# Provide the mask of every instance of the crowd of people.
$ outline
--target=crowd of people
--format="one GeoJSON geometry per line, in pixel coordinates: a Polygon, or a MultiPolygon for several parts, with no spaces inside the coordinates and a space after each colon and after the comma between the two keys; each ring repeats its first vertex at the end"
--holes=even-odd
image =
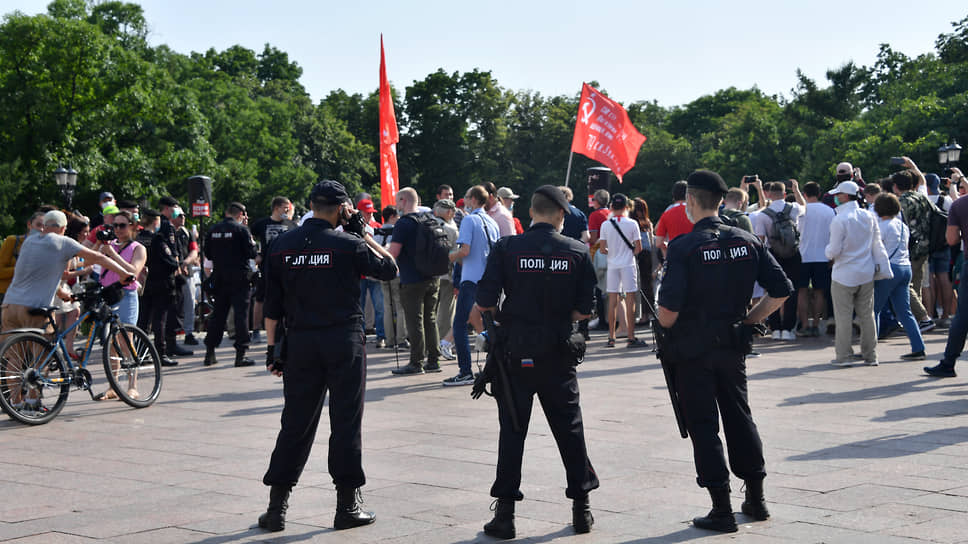
{"type": "MultiPolygon", "coordinates": [[[[902,329],[910,340],[911,350],[903,359],[925,359],[923,332],[950,325],[959,303],[961,248],[958,211],[953,205],[968,187],[957,167],[948,178],[923,172],[907,157],[901,170],[886,179],[865,183],[860,170],[845,162],[836,166],[836,187],[825,193],[815,181],[800,185],[795,179],[762,182],[757,175],[746,176],[725,195],[719,211],[723,221],[758,236],[799,291],[766,320],[773,340],[789,342],[826,333],[835,335],[835,365],[877,364],[876,341],[902,329]],[[855,354],[849,342],[854,329],[860,330],[860,354],[855,354]],[[938,218],[950,213],[948,227],[938,238],[938,218]],[[870,260],[878,271],[868,274],[870,260]]],[[[215,351],[226,329],[234,342],[238,367],[254,364],[245,354],[251,342],[260,342],[265,295],[264,264],[272,240],[306,220],[294,221],[295,205],[282,195],[269,203],[267,216],[250,224],[247,208],[237,201],[226,206],[224,220],[209,229],[201,245],[196,224],[189,228],[183,208],[170,196],[159,199],[155,210],[104,192],[99,197],[100,210],[89,218],[76,212],[57,212],[66,218],[64,236],[136,276],[116,309],[123,320],[151,332],[164,365],[178,365],[177,358],[192,355],[198,326],[207,328],[205,365],[216,365],[215,351]]],[[[408,361],[392,372],[407,375],[441,371],[440,360],[458,360],[458,374],[443,380],[443,386],[472,384],[470,335],[484,331],[479,315],[471,311],[477,287],[493,245],[498,239],[525,231],[512,212],[519,196],[509,187],[497,187],[491,182],[470,187],[456,202],[453,186],[438,186],[433,206],[424,206],[413,188],[400,190],[395,204],[378,209],[367,193],[358,194],[352,203],[365,217],[367,231],[397,260],[400,271],[392,281],[360,278],[361,302],[375,347],[409,351],[408,361]],[[423,265],[421,219],[436,220],[445,236],[449,265],[445,272],[431,276],[423,265]]],[[[597,275],[594,316],[578,324],[587,339],[590,330],[607,331],[606,347],[613,348],[622,335],[628,348],[646,347],[648,342],[636,336],[636,326],[648,325],[669,242],[693,229],[685,207],[686,181],[679,181],[672,188],[673,201],[653,223],[646,200],[600,189],[590,196],[588,216],[573,204],[573,190],[560,186],[570,204],[561,233],[587,245],[597,275]]],[[[28,218],[24,234],[8,236],[0,247],[0,292],[17,292],[34,280],[25,262],[18,281],[14,272],[23,246],[31,237],[55,232],[60,220],[46,216],[56,208],[44,205],[28,218]]],[[[121,277],[98,261],[77,252],[67,262],[49,302],[57,306],[57,322],[66,329],[81,312],[69,296],[71,287],[88,279],[108,285],[121,277]]],[[[953,375],[955,344],[940,365],[926,370],[933,375],[953,375]]],[[[20,324],[5,308],[20,299],[4,298],[4,330],[20,324]]],[[[36,293],[32,304],[45,306],[46,293],[36,293]]],[[[45,268],[50,264],[42,259],[29,267],[45,268]]],[[[763,294],[757,285],[753,302],[763,294]]]]}

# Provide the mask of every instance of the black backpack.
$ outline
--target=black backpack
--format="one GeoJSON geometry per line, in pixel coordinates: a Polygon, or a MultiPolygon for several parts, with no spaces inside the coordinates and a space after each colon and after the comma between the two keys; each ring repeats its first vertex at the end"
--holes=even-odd
{"type": "Polygon", "coordinates": [[[930,227],[928,241],[929,253],[933,253],[949,247],[946,238],[946,233],[948,222],[948,214],[942,210],[937,206],[932,206],[929,215],[929,221],[930,227]]]}
{"type": "Polygon", "coordinates": [[[442,224],[435,219],[432,213],[414,213],[406,215],[417,224],[415,236],[415,244],[413,253],[415,266],[418,272],[425,277],[434,277],[446,274],[450,271],[449,253],[452,248],[446,231],[442,224]]]}

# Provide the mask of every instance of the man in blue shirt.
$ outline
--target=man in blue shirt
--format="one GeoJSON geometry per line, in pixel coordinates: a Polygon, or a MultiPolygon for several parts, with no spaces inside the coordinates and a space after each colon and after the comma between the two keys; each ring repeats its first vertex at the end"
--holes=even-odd
{"type": "MultiPolygon", "coordinates": [[[[477,291],[477,283],[482,277],[491,247],[499,238],[498,224],[487,214],[484,208],[489,195],[483,186],[478,185],[469,189],[465,197],[465,204],[470,207],[471,213],[463,219],[457,241],[457,247],[449,253],[450,261],[461,263],[461,274],[453,324],[454,341],[457,352],[459,371],[457,375],[443,381],[443,386],[471,385],[475,381],[471,368],[471,357],[466,325],[471,315],[477,291]]],[[[479,314],[470,321],[478,332],[483,329],[479,314]]]]}
{"type": "Polygon", "coordinates": [[[588,239],[588,221],[586,215],[579,209],[571,203],[573,196],[572,190],[566,186],[560,186],[559,188],[563,193],[569,204],[569,210],[566,212],[562,229],[560,234],[585,243],[588,239]]]}

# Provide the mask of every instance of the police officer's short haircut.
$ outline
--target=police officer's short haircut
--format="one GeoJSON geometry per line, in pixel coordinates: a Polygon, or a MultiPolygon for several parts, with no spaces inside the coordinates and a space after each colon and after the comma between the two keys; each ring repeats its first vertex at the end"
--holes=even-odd
{"type": "Polygon", "coordinates": [[[674,200],[677,201],[684,200],[687,190],[688,184],[686,180],[681,180],[674,183],[672,190],[672,195],[674,200]]]}
{"type": "Polygon", "coordinates": [[[388,221],[389,219],[398,215],[399,213],[396,207],[391,205],[387,205],[389,206],[384,207],[381,213],[384,222],[388,221]]]}
{"type": "Polygon", "coordinates": [[[730,188],[724,198],[725,201],[734,204],[740,205],[747,200],[747,193],[742,188],[734,187],[730,188]]]}
{"type": "Polygon", "coordinates": [[[139,218],[139,222],[143,227],[147,227],[153,224],[157,218],[161,215],[158,211],[150,208],[147,208],[140,211],[139,218]]]}
{"type": "Polygon", "coordinates": [[[465,201],[468,197],[474,199],[479,205],[483,205],[487,202],[489,193],[484,185],[476,185],[467,190],[465,197],[465,201]]]}
{"type": "Polygon", "coordinates": [[[598,189],[593,195],[593,200],[602,208],[607,208],[608,204],[611,199],[611,195],[607,190],[603,189],[598,189]]]}
{"type": "Polygon", "coordinates": [[[565,197],[567,201],[571,202],[572,201],[574,196],[573,192],[570,187],[564,186],[557,187],[561,190],[565,197]]]}
{"type": "Polygon", "coordinates": [[[539,193],[533,193],[531,200],[531,209],[537,214],[543,216],[552,216],[562,209],[551,199],[539,193]]]}
{"type": "Polygon", "coordinates": [[[872,199],[878,195],[883,191],[880,185],[872,182],[865,185],[863,192],[865,198],[872,199]]]}
{"type": "Polygon", "coordinates": [[[719,206],[723,198],[723,194],[693,187],[687,189],[688,194],[692,195],[699,207],[705,210],[716,210],[719,206]]]}
{"type": "Polygon", "coordinates": [[[806,183],[803,187],[803,195],[815,198],[819,198],[821,193],[821,189],[820,185],[816,182],[811,181],[806,183]]]}
{"type": "Polygon", "coordinates": [[[238,202],[232,202],[227,205],[226,209],[226,213],[232,215],[237,215],[241,214],[246,213],[246,209],[244,205],[238,202]]]}
{"type": "Polygon", "coordinates": [[[290,200],[286,197],[282,196],[277,196],[272,199],[271,203],[271,207],[270,209],[274,211],[275,209],[283,206],[287,206],[291,204],[290,200]]]}
{"type": "Polygon", "coordinates": [[[878,195],[874,201],[874,210],[877,215],[881,217],[892,217],[897,215],[901,210],[899,200],[894,194],[885,192],[878,195]]]}
{"type": "Polygon", "coordinates": [[[453,189],[450,185],[444,184],[442,184],[437,187],[435,195],[439,195],[443,192],[448,190],[453,191],[453,189]]]}
{"type": "Polygon", "coordinates": [[[397,192],[396,196],[397,200],[402,198],[419,206],[420,201],[419,197],[415,189],[411,187],[406,187],[397,192]]]}
{"type": "Polygon", "coordinates": [[[915,185],[916,174],[912,170],[908,169],[894,173],[891,178],[897,188],[902,192],[911,190],[915,185]]]}
{"type": "Polygon", "coordinates": [[[170,196],[164,196],[159,199],[159,206],[164,207],[174,207],[178,206],[178,201],[170,196]]]}

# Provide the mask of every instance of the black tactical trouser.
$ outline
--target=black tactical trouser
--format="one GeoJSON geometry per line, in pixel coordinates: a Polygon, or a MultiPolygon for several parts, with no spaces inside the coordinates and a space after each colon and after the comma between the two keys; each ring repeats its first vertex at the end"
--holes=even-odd
{"type": "Polygon", "coordinates": [[[587,455],[579,397],[579,391],[575,368],[562,363],[560,359],[544,360],[535,360],[533,367],[522,367],[520,362],[512,363],[509,374],[513,399],[521,429],[518,433],[514,432],[507,406],[503,403],[500,383],[496,380],[492,385],[498,407],[500,427],[499,450],[495,481],[490,491],[491,497],[520,500],[524,497],[520,489],[523,453],[534,396],[537,395],[558,447],[566,472],[567,487],[566,496],[573,499],[586,496],[588,492],[599,487],[599,481],[587,455]]]}
{"type": "Polygon", "coordinates": [[[263,479],[264,484],[292,486],[297,483],[309,456],[318,426],[327,390],[330,392],[329,413],[331,433],[329,441],[328,468],[336,488],[356,488],[366,484],[362,464],[361,428],[364,403],[366,364],[363,332],[361,326],[320,330],[300,331],[289,330],[287,359],[283,377],[285,402],[281,419],[281,427],[268,469],[263,479]]]}
{"type": "Polygon", "coordinates": [[[233,277],[215,277],[215,282],[213,311],[209,319],[205,344],[207,348],[215,349],[221,342],[223,337],[230,306],[233,311],[235,330],[235,338],[234,345],[237,351],[244,351],[248,348],[250,341],[248,313],[250,292],[248,279],[243,274],[233,277]]]}
{"type": "Polygon", "coordinates": [[[695,359],[676,363],[676,383],[687,428],[693,444],[694,458],[698,476],[697,483],[702,487],[723,487],[729,484],[729,476],[722,446],[718,433],[721,413],[729,457],[729,465],[735,475],[744,480],[762,480],[765,476],[762,443],[752,416],[748,401],[746,367],[744,357],[734,349],[714,348],[695,359]]]}

